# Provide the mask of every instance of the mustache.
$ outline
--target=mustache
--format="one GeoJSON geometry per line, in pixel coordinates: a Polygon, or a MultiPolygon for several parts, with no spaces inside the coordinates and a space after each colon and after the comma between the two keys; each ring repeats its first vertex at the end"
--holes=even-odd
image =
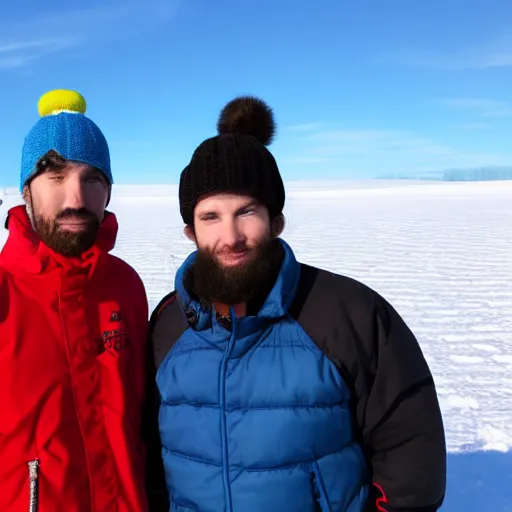
{"type": "Polygon", "coordinates": [[[92,222],[98,222],[98,218],[91,212],[85,208],[81,208],[77,209],[67,208],[59,213],[56,217],[56,220],[77,219],[88,220],[92,222]]]}

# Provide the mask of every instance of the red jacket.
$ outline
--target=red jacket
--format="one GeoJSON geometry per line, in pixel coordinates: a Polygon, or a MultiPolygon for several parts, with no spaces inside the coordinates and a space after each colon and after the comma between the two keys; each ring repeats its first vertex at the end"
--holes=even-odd
{"type": "Polygon", "coordinates": [[[144,359],[148,317],[148,306],[144,287],[138,275],[128,264],[108,253],[114,246],[117,233],[117,222],[114,214],[107,214],[95,245],[80,261],[63,258],[38,241],[32,229],[24,206],[10,209],[8,221],[9,237],[0,255],[0,512],[28,512],[30,492],[28,463],[35,460],[39,462],[37,485],[38,503],[37,512],[147,512],[143,473],[144,457],[140,439],[141,410],[144,391],[144,359]]]}

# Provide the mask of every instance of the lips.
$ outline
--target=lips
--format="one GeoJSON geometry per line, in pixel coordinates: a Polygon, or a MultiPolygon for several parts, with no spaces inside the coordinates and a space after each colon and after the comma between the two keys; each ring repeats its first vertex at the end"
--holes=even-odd
{"type": "Polygon", "coordinates": [[[233,265],[237,264],[245,260],[249,256],[249,251],[245,250],[244,251],[230,252],[219,255],[219,258],[223,263],[233,265]]]}
{"type": "Polygon", "coordinates": [[[60,220],[58,221],[59,225],[68,229],[82,229],[90,225],[91,221],[90,219],[76,218],[68,218],[70,219],[66,219],[60,220]]]}
{"type": "Polygon", "coordinates": [[[81,219],[68,219],[60,221],[61,224],[86,224],[90,222],[89,220],[81,219]]]}

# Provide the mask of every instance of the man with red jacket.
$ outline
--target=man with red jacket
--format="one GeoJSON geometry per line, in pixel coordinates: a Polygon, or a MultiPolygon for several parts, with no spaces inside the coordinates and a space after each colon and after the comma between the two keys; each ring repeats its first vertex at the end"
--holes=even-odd
{"type": "Polygon", "coordinates": [[[143,477],[144,455],[140,439],[141,410],[144,392],[144,359],[147,330],[148,307],[144,285],[134,269],[109,253],[114,247],[118,227],[115,216],[105,210],[110,198],[112,178],[108,145],[100,129],[85,115],[85,99],[74,91],[58,90],[45,94],[39,101],[40,118],[26,137],[22,155],[20,188],[26,204],[10,209],[6,223],[10,235],[0,254],[0,511],[13,512],[144,512],[148,510],[143,477]]]}

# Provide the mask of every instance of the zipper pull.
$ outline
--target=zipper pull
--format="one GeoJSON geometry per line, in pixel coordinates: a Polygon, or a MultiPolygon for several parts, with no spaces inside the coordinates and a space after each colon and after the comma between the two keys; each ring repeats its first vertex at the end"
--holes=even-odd
{"type": "Polygon", "coordinates": [[[314,508],[315,512],[322,512],[322,507],[320,502],[321,496],[320,492],[319,491],[316,478],[316,474],[312,471],[311,473],[310,471],[310,481],[312,488],[314,500],[314,508]]]}
{"type": "Polygon", "coordinates": [[[38,501],[37,482],[39,475],[39,460],[35,458],[35,460],[28,462],[29,474],[29,483],[30,489],[29,504],[29,512],[37,512],[38,506],[38,501]]]}

